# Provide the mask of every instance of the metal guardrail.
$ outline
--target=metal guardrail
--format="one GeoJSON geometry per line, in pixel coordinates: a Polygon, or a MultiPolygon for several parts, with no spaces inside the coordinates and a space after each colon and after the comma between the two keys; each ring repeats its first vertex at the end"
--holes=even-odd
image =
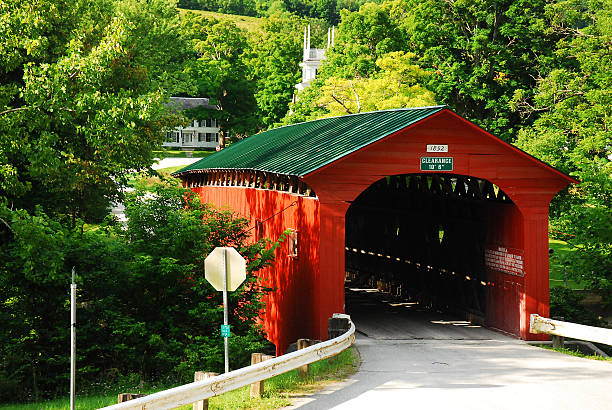
{"type": "Polygon", "coordinates": [[[352,345],[355,339],[355,327],[348,315],[334,314],[334,318],[345,318],[349,320],[350,326],[349,330],[340,336],[318,344],[253,365],[239,369],[214,377],[180,386],[143,397],[103,408],[105,410],[131,409],[136,410],[147,409],[170,409],[189,404],[225,393],[275,376],[297,368],[335,355],[343,351],[352,345]]]}
{"type": "Polygon", "coordinates": [[[559,336],[605,344],[612,345],[612,329],[603,328],[583,325],[546,318],[540,316],[536,314],[531,314],[530,319],[530,332],[536,334],[542,333],[559,336]]]}

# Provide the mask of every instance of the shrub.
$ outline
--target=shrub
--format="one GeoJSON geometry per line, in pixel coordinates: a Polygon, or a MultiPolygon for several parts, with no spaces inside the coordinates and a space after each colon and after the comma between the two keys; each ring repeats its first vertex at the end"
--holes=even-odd
{"type": "Polygon", "coordinates": [[[69,286],[72,266],[77,274],[77,368],[79,385],[85,385],[136,377],[144,381],[161,380],[179,382],[191,381],[195,370],[223,371],[223,343],[219,329],[223,317],[222,294],[213,289],[204,278],[203,260],[215,246],[234,246],[247,260],[247,280],[237,291],[229,293],[232,368],[247,364],[251,352],[263,350],[267,343],[256,319],[263,306],[263,295],[271,290],[260,285],[254,273],[271,262],[275,246],[263,241],[248,243],[247,221],[199,202],[195,195],[180,188],[160,186],[153,193],[137,192],[126,199],[127,226],[109,223],[96,230],[71,229],[51,220],[40,209],[35,215],[0,207],[0,216],[10,227],[10,235],[0,250],[0,348],[0,400],[17,397],[39,399],[67,391],[69,382],[70,330],[69,286]]]}

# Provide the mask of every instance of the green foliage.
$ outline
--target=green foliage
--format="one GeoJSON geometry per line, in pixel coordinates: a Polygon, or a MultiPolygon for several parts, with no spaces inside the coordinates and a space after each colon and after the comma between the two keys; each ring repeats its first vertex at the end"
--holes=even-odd
{"type": "Polygon", "coordinates": [[[398,51],[383,54],[376,60],[375,69],[366,77],[361,76],[358,72],[342,77],[334,75],[323,75],[321,79],[313,80],[308,88],[300,92],[298,100],[292,107],[292,111],[283,119],[283,123],[296,123],[317,118],[388,109],[429,106],[435,105],[435,99],[433,93],[423,86],[428,74],[414,63],[414,54],[398,51]]]}
{"type": "Polygon", "coordinates": [[[178,0],[178,7],[194,10],[203,10],[235,15],[254,16],[258,14],[256,1],[250,0],[178,0]]]}
{"type": "Polygon", "coordinates": [[[571,289],[557,287],[550,290],[550,317],[560,316],[564,318],[564,321],[588,325],[595,326],[601,326],[601,323],[595,314],[580,303],[582,299],[581,294],[571,289]]]}
{"type": "Polygon", "coordinates": [[[553,53],[556,42],[565,35],[556,31],[547,29],[547,2],[543,0],[534,1],[520,1],[500,0],[454,2],[402,0],[393,0],[381,4],[366,3],[356,12],[343,11],[335,46],[321,70],[320,80],[324,81],[330,77],[352,80],[372,77],[380,71],[376,61],[393,52],[402,52],[416,55],[415,63],[431,74],[423,80],[423,86],[434,92],[436,101],[449,105],[460,114],[506,140],[512,140],[520,126],[533,120],[521,117],[510,105],[516,91],[521,89],[525,99],[532,102],[532,91],[538,76],[549,71],[556,59],[553,53]]]}
{"type": "Polygon", "coordinates": [[[346,9],[352,11],[358,10],[361,5],[366,2],[363,0],[179,0],[178,7],[193,10],[202,10],[227,14],[231,15],[254,16],[272,16],[280,14],[289,14],[303,18],[323,21],[328,25],[335,25],[339,23],[341,10],[346,9]]]}
{"type": "Polygon", "coordinates": [[[257,88],[255,96],[259,110],[260,124],[266,128],[280,121],[288,110],[290,101],[295,90],[295,86],[300,80],[300,69],[299,64],[302,57],[302,39],[299,35],[307,23],[303,20],[293,16],[287,17],[281,15],[269,17],[262,28],[262,32],[250,37],[252,48],[249,62],[257,88]]]}
{"type": "Polygon", "coordinates": [[[368,77],[377,71],[376,61],[384,55],[396,51],[411,51],[404,48],[402,34],[398,28],[398,24],[390,14],[390,3],[381,4],[367,3],[356,12],[349,12],[345,10],[342,13],[342,20],[337,30],[335,45],[332,51],[327,57],[327,63],[322,69],[322,78],[328,75],[351,79],[361,77],[368,77]]]}
{"type": "Polygon", "coordinates": [[[0,400],[16,395],[33,398],[52,396],[67,389],[69,372],[69,293],[70,270],[75,266],[78,286],[78,377],[83,385],[100,379],[115,380],[122,375],[137,374],[143,380],[169,379],[184,382],[191,379],[195,370],[220,371],[223,367],[222,340],[219,329],[223,314],[221,294],[213,289],[204,278],[203,260],[215,246],[234,246],[247,260],[248,275],[244,285],[229,294],[232,368],[246,365],[252,351],[264,351],[268,348],[260,326],[255,323],[263,304],[263,295],[270,290],[259,283],[253,273],[272,262],[274,246],[266,250],[266,242],[247,243],[247,221],[199,203],[193,194],[180,188],[158,186],[151,192],[137,192],[126,199],[126,211],[129,221],[126,227],[108,225],[94,232],[67,228],[40,212],[35,215],[2,207],[0,216],[9,226],[12,239],[0,252],[0,317],[3,321],[0,337],[0,400]]]}
{"type": "Polygon", "coordinates": [[[449,105],[460,114],[475,122],[494,134],[508,141],[514,138],[518,128],[526,123],[509,105],[515,90],[524,90],[525,97],[529,99],[537,77],[549,71],[553,62],[553,49],[561,34],[547,30],[546,6],[548,2],[544,0],[497,0],[454,2],[399,0],[394,6],[392,13],[401,19],[400,27],[406,34],[406,40],[409,47],[421,56],[421,65],[434,73],[428,85],[435,91],[438,101],[449,105]]]}
{"type": "Polygon", "coordinates": [[[330,115],[340,115],[396,108],[417,107],[436,105],[433,94],[418,83],[426,76],[425,72],[412,62],[414,55],[397,52],[392,52],[382,56],[375,62],[379,71],[375,73],[369,78],[361,78],[349,79],[333,77],[328,77],[320,90],[320,96],[317,102],[317,106],[326,109],[330,115]]]}
{"type": "Polygon", "coordinates": [[[177,49],[172,16],[176,16],[176,10],[166,0],[157,0],[141,7],[134,1],[122,2],[78,2],[76,7],[63,1],[48,2],[2,2],[3,22],[12,30],[1,30],[0,43],[4,54],[12,57],[0,62],[0,162],[0,196],[15,206],[33,212],[35,205],[41,205],[49,215],[72,219],[101,220],[106,213],[109,201],[120,196],[117,182],[124,182],[126,170],[147,167],[151,162],[151,150],[161,142],[161,129],[171,123],[164,106],[165,96],[159,88],[164,82],[164,70],[171,66],[163,63],[174,59],[169,50],[177,49]],[[33,28],[18,31],[24,21],[33,28]]]}
{"type": "Polygon", "coordinates": [[[256,129],[257,121],[256,113],[257,105],[254,96],[255,91],[252,82],[248,81],[249,71],[245,63],[244,53],[248,43],[246,33],[229,20],[217,20],[193,13],[186,13],[183,18],[181,30],[185,39],[188,43],[193,56],[185,64],[184,73],[194,82],[195,86],[190,95],[210,97],[215,99],[220,110],[217,114],[222,132],[228,136],[233,133],[243,137],[256,129]]]}

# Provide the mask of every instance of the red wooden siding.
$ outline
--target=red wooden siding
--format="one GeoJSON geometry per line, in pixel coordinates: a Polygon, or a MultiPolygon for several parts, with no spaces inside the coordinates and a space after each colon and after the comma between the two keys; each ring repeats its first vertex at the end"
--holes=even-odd
{"type": "Polygon", "coordinates": [[[227,208],[250,221],[250,226],[255,227],[256,221],[262,221],[260,229],[251,229],[253,239],[258,239],[256,235],[276,241],[286,229],[295,229],[298,233],[298,257],[289,257],[286,242],[277,249],[275,266],[261,270],[258,276],[268,285],[276,289],[266,300],[266,310],[262,314],[265,330],[270,340],[275,343],[279,354],[285,350],[289,343],[315,333],[314,324],[306,318],[317,317],[316,306],[316,280],[318,276],[319,254],[318,246],[319,230],[318,214],[319,202],[314,198],[267,190],[237,187],[207,186],[192,189],[199,194],[204,202],[211,203],[222,209],[227,208]]]}

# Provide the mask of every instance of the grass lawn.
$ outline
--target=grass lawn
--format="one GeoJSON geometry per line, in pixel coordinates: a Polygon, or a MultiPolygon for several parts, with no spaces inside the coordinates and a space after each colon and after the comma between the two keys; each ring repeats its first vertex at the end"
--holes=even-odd
{"type": "MultiPolygon", "coordinates": [[[[557,258],[558,256],[567,254],[576,251],[571,246],[564,242],[559,240],[549,239],[549,247],[555,252],[550,256],[549,283],[550,288],[557,287],[564,287],[564,266],[557,262],[557,258]]],[[[567,285],[569,289],[584,289],[586,284],[569,279],[568,278],[567,285]]]]}
{"type": "MultiPolygon", "coordinates": [[[[267,380],[265,384],[265,391],[261,398],[251,398],[249,394],[250,385],[231,392],[209,399],[209,409],[274,409],[290,405],[290,398],[314,392],[323,388],[331,383],[345,379],[357,370],[359,363],[359,357],[355,349],[351,348],[339,354],[334,362],[330,363],[327,359],[311,364],[310,377],[303,379],[298,378],[297,369],[267,380]]],[[[109,394],[87,397],[76,396],[76,408],[82,410],[95,409],[117,403],[117,393],[127,392],[148,394],[172,387],[172,386],[157,389],[151,388],[147,389],[129,388],[109,394]]],[[[45,402],[16,405],[0,405],[0,410],[10,410],[14,409],[27,410],[63,410],[69,407],[69,398],[45,402]]],[[[185,410],[192,409],[192,405],[180,407],[185,410]]]]}
{"type": "Polygon", "coordinates": [[[585,358],[593,360],[606,361],[612,363],[612,357],[606,357],[595,355],[586,355],[580,352],[566,348],[555,348],[549,345],[538,345],[538,347],[559,352],[560,353],[571,355],[573,356],[585,358]]]}
{"type": "MultiPolygon", "coordinates": [[[[134,173],[128,180],[128,186],[136,188],[146,189],[151,187],[157,184],[161,183],[161,178],[157,176],[153,176],[142,173],[134,173]]],[[[158,169],[157,172],[173,184],[180,186],[180,180],[176,178],[171,177],[172,173],[184,167],[184,165],[180,166],[170,167],[158,169]]]]}
{"type": "Polygon", "coordinates": [[[205,150],[187,151],[179,150],[161,149],[153,151],[154,157],[161,159],[171,157],[184,158],[188,157],[187,153],[190,153],[190,157],[199,158],[203,158],[211,155],[217,151],[205,150]]]}
{"type": "Polygon", "coordinates": [[[237,15],[225,14],[215,12],[198,10],[193,10],[179,9],[181,15],[187,12],[192,12],[204,15],[205,16],[214,18],[218,20],[229,20],[236,24],[239,28],[244,29],[251,33],[256,33],[261,31],[261,27],[264,23],[264,19],[253,17],[237,15]]]}

